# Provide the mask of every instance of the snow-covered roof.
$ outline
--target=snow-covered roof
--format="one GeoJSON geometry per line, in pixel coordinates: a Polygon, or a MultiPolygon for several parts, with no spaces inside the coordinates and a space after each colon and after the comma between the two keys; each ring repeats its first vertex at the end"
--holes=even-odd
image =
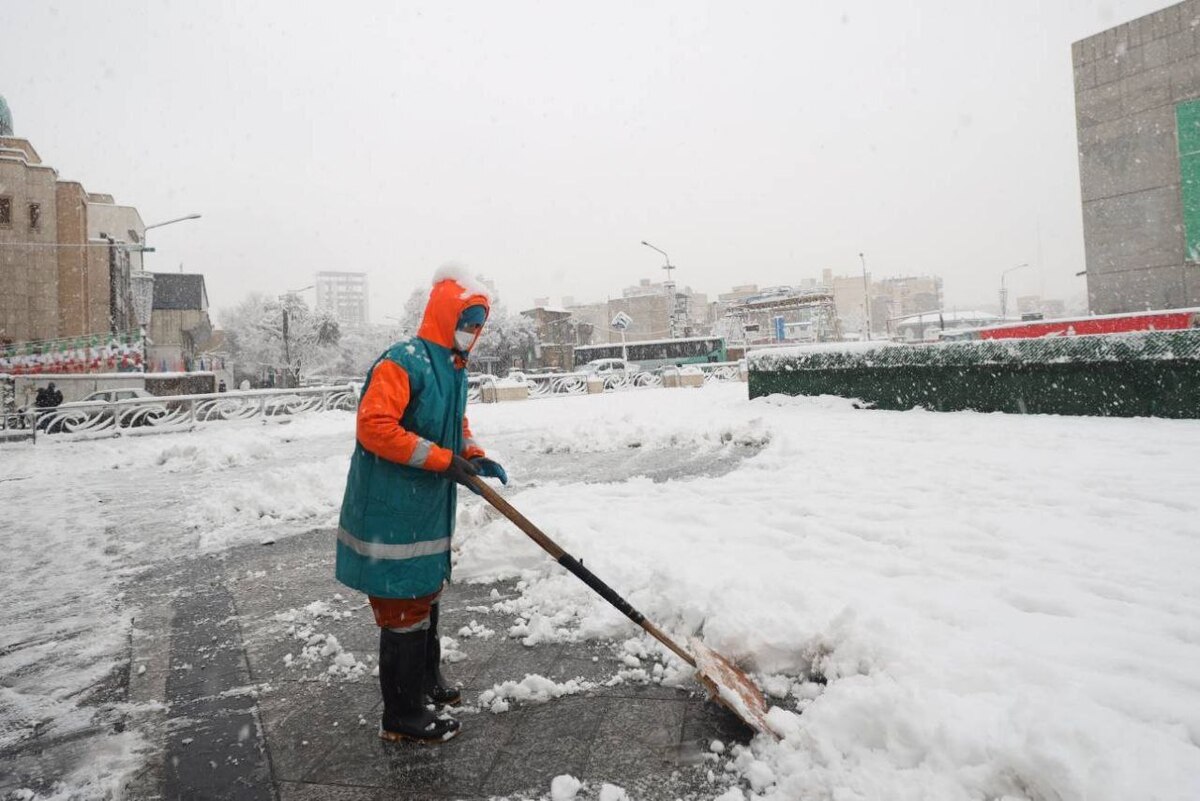
{"type": "Polygon", "coordinates": [[[1005,321],[1009,318],[1003,318],[998,315],[986,312],[974,310],[966,311],[930,311],[898,318],[894,322],[898,325],[919,324],[925,321],[970,322],[1005,321]]]}

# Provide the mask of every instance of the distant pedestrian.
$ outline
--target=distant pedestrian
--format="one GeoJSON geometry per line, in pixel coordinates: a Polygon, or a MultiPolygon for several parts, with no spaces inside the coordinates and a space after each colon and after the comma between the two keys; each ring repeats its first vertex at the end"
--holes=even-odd
{"type": "Polygon", "coordinates": [[[439,706],[459,704],[462,694],[441,676],[438,597],[450,575],[450,545],[456,517],[456,482],[467,484],[469,476],[484,475],[507,483],[507,473],[474,442],[464,413],[467,399],[467,359],[487,318],[490,304],[485,291],[474,287],[469,278],[439,270],[417,336],[395,343],[379,358],[367,374],[357,414],[357,441],[350,466],[338,529],[336,576],[341,582],[368,595],[380,633],[379,676],[384,705],[379,735],[387,741],[410,740],[438,743],[458,734],[459,721],[439,718],[425,708],[427,700],[439,706]]]}
{"type": "Polygon", "coordinates": [[[218,393],[223,393],[227,391],[226,381],[220,379],[217,389],[218,393]]]}

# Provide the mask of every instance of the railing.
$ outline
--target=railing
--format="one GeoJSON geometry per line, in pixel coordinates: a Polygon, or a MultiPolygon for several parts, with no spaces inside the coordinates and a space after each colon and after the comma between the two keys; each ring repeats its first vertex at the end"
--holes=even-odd
{"type": "Polygon", "coordinates": [[[704,384],[732,381],[745,381],[747,377],[747,369],[745,359],[737,361],[694,364],[704,373],[704,384]]]}
{"type": "MultiPolygon", "coordinates": [[[[605,392],[664,386],[660,372],[643,372],[631,373],[615,372],[603,374],[582,372],[565,373],[535,374],[517,374],[508,380],[515,380],[525,384],[530,398],[538,398],[568,395],[584,395],[589,393],[588,378],[599,379],[605,392]]],[[[692,364],[704,373],[704,383],[735,381],[744,381],[746,376],[745,360],[732,362],[692,364]]],[[[496,386],[498,379],[491,376],[473,376],[468,379],[468,402],[483,402],[484,386],[496,386]]]]}
{"type": "Polygon", "coordinates": [[[265,420],[313,411],[345,410],[352,411],[357,408],[358,394],[352,385],[288,389],[247,390],[219,393],[71,403],[52,409],[36,409],[0,415],[0,429],[10,438],[26,433],[32,436],[40,434],[60,435],[71,439],[146,433],[167,430],[185,430],[202,423],[260,418],[265,420]]]}

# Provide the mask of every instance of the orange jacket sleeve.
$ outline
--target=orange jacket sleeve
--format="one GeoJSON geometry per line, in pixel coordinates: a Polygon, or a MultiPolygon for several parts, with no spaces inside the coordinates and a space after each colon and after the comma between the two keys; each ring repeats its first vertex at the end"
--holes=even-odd
{"type": "Polygon", "coordinates": [[[469,425],[468,419],[464,416],[463,421],[463,450],[461,454],[466,459],[485,456],[485,451],[473,438],[469,425]]]}
{"type": "Polygon", "coordinates": [[[382,360],[374,368],[369,385],[358,406],[356,439],[366,450],[389,461],[439,472],[448,469],[452,459],[452,452],[403,428],[400,422],[410,398],[409,378],[404,369],[392,361],[382,360]]]}

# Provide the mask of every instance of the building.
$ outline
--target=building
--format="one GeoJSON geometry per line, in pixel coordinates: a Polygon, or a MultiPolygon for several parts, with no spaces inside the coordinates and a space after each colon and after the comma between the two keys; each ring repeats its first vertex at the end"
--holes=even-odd
{"type": "Polygon", "coordinates": [[[885,306],[889,319],[919,314],[923,312],[936,311],[942,308],[942,295],[943,283],[941,278],[936,276],[905,276],[901,277],[883,279],[873,284],[873,312],[877,306],[885,306]]]}
{"type": "Polygon", "coordinates": [[[836,340],[840,338],[833,295],[830,289],[809,284],[801,287],[789,286],[769,287],[748,295],[743,292],[749,287],[737,287],[734,292],[718,296],[723,299],[738,293],[737,299],[723,300],[725,308],[723,315],[713,326],[714,333],[724,337],[730,345],[745,345],[775,343],[798,343],[836,340]]]}
{"type": "Polygon", "coordinates": [[[330,314],[338,321],[339,325],[349,328],[362,328],[369,324],[368,282],[366,273],[331,271],[316,272],[316,310],[330,314]]]}
{"type": "Polygon", "coordinates": [[[1020,296],[1016,299],[1018,314],[1024,319],[1035,315],[1043,319],[1051,319],[1067,317],[1066,305],[1063,300],[1046,298],[1036,295],[1020,296]]]}
{"type": "Polygon", "coordinates": [[[12,136],[11,115],[0,97],[0,201],[0,338],[0,344],[40,341],[129,332],[145,321],[138,320],[133,304],[132,277],[142,271],[141,246],[145,228],[135,208],[116,204],[111,196],[87,193],[79,182],[59,180],[57,171],[44,163],[30,141],[12,136]]]}
{"type": "MultiPolygon", "coordinates": [[[[43,163],[33,146],[26,140],[6,136],[0,138],[0,287],[0,343],[58,338],[59,272],[59,241],[56,208],[58,193],[57,171],[43,163]]],[[[81,232],[78,258],[85,259],[82,253],[85,234],[81,232]]]]}
{"type": "Polygon", "coordinates": [[[1200,18],[1200,0],[1188,0],[1082,40],[1072,46],[1089,311],[1102,314],[1200,305],[1200,55],[1194,21],[1200,18]]]}
{"type": "Polygon", "coordinates": [[[197,356],[205,349],[212,336],[213,331],[208,312],[208,300],[203,274],[153,273],[153,308],[150,325],[147,334],[149,339],[147,353],[149,369],[159,372],[173,372],[199,369],[196,363],[197,356]]]}
{"type": "Polygon", "coordinates": [[[712,318],[706,294],[694,292],[690,287],[676,288],[674,300],[669,296],[667,284],[643,279],[636,285],[625,287],[621,297],[590,304],[575,304],[573,298],[563,297],[563,304],[577,322],[590,324],[594,331],[593,343],[621,341],[621,334],[610,327],[611,320],[620,312],[627,314],[633,321],[625,331],[626,341],[657,340],[671,337],[672,311],[674,311],[677,336],[694,336],[703,334],[711,326],[712,318]]]}
{"type": "MultiPolygon", "coordinates": [[[[574,348],[579,345],[591,344],[594,328],[591,323],[576,320],[570,310],[541,305],[521,312],[522,315],[532,318],[535,323],[538,344],[535,351],[536,367],[570,372],[574,367],[574,348]]],[[[548,300],[543,297],[537,300],[548,300]]]]}

